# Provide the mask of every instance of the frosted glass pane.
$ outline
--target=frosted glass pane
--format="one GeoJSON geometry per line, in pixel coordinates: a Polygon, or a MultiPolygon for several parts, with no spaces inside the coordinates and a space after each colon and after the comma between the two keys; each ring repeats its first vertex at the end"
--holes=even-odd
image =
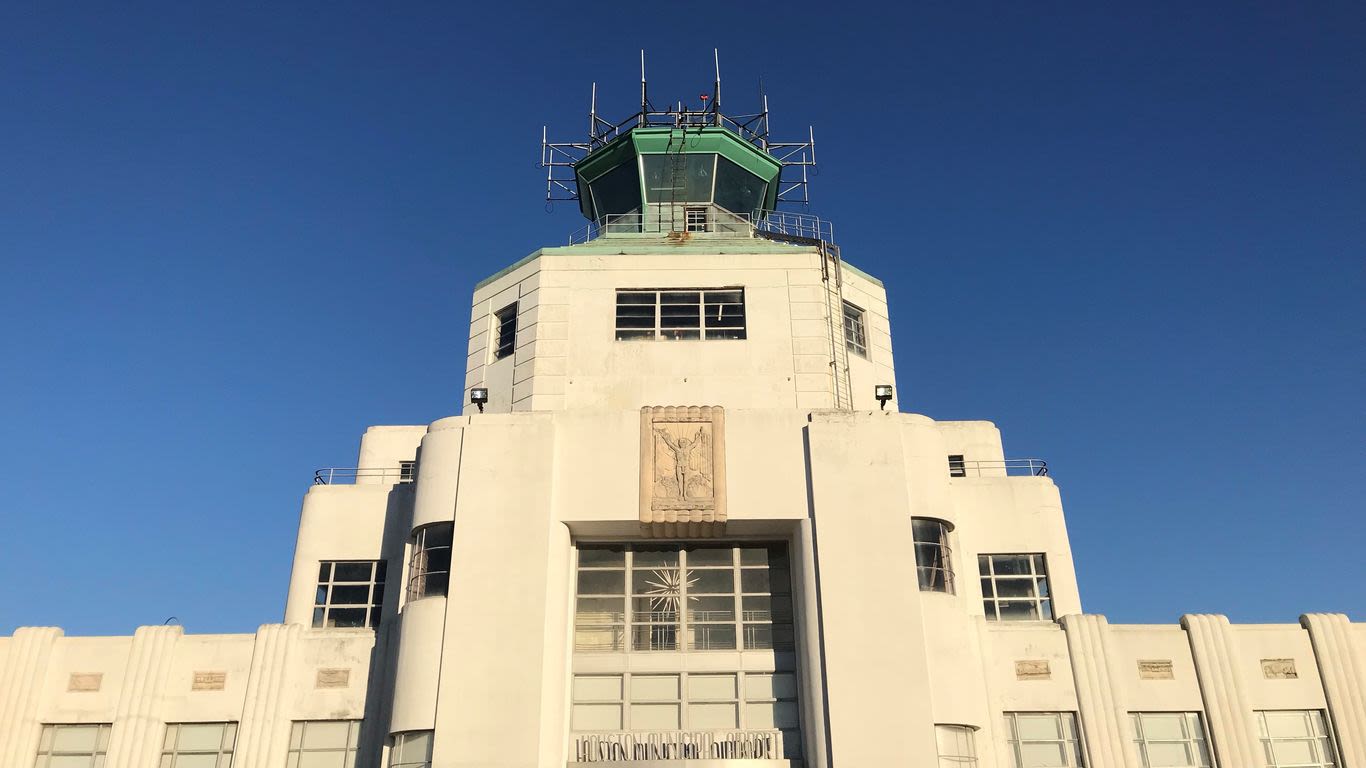
{"type": "Polygon", "coordinates": [[[573,708],[572,726],[575,731],[612,731],[621,730],[622,726],[621,717],[621,706],[614,704],[575,704],[573,708]]]}
{"type": "Polygon", "coordinates": [[[777,727],[782,728],[795,728],[799,726],[799,717],[797,705],[793,702],[787,702],[779,701],[774,706],[774,717],[777,727]]]}
{"type": "Polygon", "coordinates": [[[637,731],[646,730],[676,730],[680,729],[679,718],[679,707],[675,704],[640,704],[631,706],[631,729],[637,731]]]}
{"type": "Polygon", "coordinates": [[[634,675],[631,679],[631,698],[635,701],[664,700],[669,701],[675,701],[679,699],[679,678],[675,675],[656,676],[648,675],[634,675]]]}
{"type": "Polygon", "coordinates": [[[1171,766],[1189,766],[1194,764],[1184,743],[1151,743],[1146,746],[1149,758],[1149,765],[1155,768],[1165,768],[1171,766]]]}
{"type": "Polygon", "coordinates": [[[737,716],[737,709],[735,704],[726,704],[713,703],[709,704],[689,704],[689,729],[733,729],[738,727],[737,716]]]}
{"type": "Polygon", "coordinates": [[[52,756],[47,764],[49,768],[91,768],[93,759],[89,754],[78,756],[52,756]]]}
{"type": "Polygon", "coordinates": [[[193,755],[179,754],[174,763],[174,768],[216,768],[218,760],[216,751],[210,754],[191,754],[193,755]]]}
{"type": "Polygon", "coordinates": [[[796,686],[795,675],[789,673],[785,674],[778,674],[766,675],[746,674],[745,680],[746,697],[750,699],[779,698],[796,698],[796,686]]]}
{"type": "Polygon", "coordinates": [[[396,744],[397,757],[393,762],[425,762],[431,758],[431,749],[432,735],[430,731],[403,733],[396,744]]]}
{"type": "Polygon", "coordinates": [[[209,751],[216,752],[222,743],[223,733],[223,728],[221,724],[181,724],[179,728],[179,734],[176,747],[178,752],[200,752],[209,751]]]}
{"type": "Polygon", "coordinates": [[[1059,718],[1054,715],[1022,715],[1016,716],[1018,737],[1021,741],[1042,740],[1059,740],[1063,738],[1059,728],[1059,718]]]}
{"type": "Polygon", "coordinates": [[[1285,766],[1306,764],[1310,765],[1315,764],[1314,750],[1310,741],[1284,741],[1272,743],[1272,749],[1277,765],[1285,766]]]}
{"type": "Polygon", "coordinates": [[[1185,717],[1183,714],[1143,714],[1142,719],[1144,736],[1148,740],[1181,740],[1185,738],[1183,726],[1185,717]]]}
{"type": "Polygon", "coordinates": [[[620,676],[580,676],[574,678],[573,693],[574,701],[621,701],[622,683],[620,676]]]}
{"type": "Polygon", "coordinates": [[[1065,768],[1071,764],[1067,760],[1066,754],[1061,744],[1037,744],[1028,743],[1019,745],[1022,759],[1022,768],[1065,768]]]}
{"type": "Polygon", "coordinates": [[[938,752],[941,757],[972,757],[976,755],[973,746],[973,732],[964,726],[936,726],[936,733],[938,748],[938,752]]]}
{"type": "MultiPolygon", "coordinates": [[[[316,749],[333,748],[344,749],[347,745],[349,725],[347,721],[320,721],[305,723],[302,745],[304,749],[316,749]]],[[[311,768],[310,765],[302,768],[311,768]]]]}
{"type": "Polygon", "coordinates": [[[745,707],[745,724],[747,729],[771,729],[775,727],[775,711],[776,703],[770,702],[762,703],[747,703],[745,707]]]}
{"type": "Polygon", "coordinates": [[[1293,711],[1289,712],[1263,712],[1270,737],[1302,737],[1311,735],[1303,712],[1293,711]]]}
{"type": "Polygon", "coordinates": [[[94,752],[97,742],[98,726],[82,727],[71,727],[63,726],[55,728],[52,750],[58,752],[77,751],[94,752]]]}
{"type": "Polygon", "coordinates": [[[298,768],[344,768],[345,756],[345,751],[330,751],[328,752],[305,752],[300,755],[298,768]]]}
{"type": "Polygon", "coordinates": [[[688,679],[689,701],[708,699],[736,699],[736,682],[735,675],[690,675],[688,679]]]}

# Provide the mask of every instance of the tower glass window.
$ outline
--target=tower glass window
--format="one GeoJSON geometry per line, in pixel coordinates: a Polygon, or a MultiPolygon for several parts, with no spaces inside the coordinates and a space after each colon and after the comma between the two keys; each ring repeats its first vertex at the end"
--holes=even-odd
{"type": "Polygon", "coordinates": [[[181,723],[183,724],[167,724],[161,756],[160,768],[231,768],[237,727],[237,723],[181,723]]]}
{"type": "Polygon", "coordinates": [[[1336,768],[1335,752],[1322,710],[1271,710],[1257,712],[1258,726],[1268,768],[1336,768]]]}
{"type": "Polygon", "coordinates": [[[290,768],[354,768],[360,724],[360,720],[313,720],[293,722],[286,765],[290,768]]]}
{"type": "Polygon", "coordinates": [[[950,525],[944,521],[928,518],[912,518],[912,525],[917,572],[920,591],[953,593],[954,589],[949,541],[950,525]]]}
{"type": "Polygon", "coordinates": [[[961,454],[950,454],[948,458],[949,473],[950,477],[967,477],[965,456],[961,454]]]}
{"type": "Polygon", "coordinates": [[[975,730],[972,726],[936,724],[935,729],[940,768],[975,768],[978,764],[975,743],[975,730]]]}
{"type": "Polygon", "coordinates": [[[1044,554],[987,554],[978,557],[985,616],[989,620],[1010,621],[1015,620],[1053,620],[1053,612],[1044,554]]]}
{"type": "Polygon", "coordinates": [[[1136,749],[1145,768],[1210,768],[1211,761],[1200,716],[1195,712],[1137,712],[1130,714],[1136,749]]]}
{"type": "Polygon", "coordinates": [[[1074,714],[1069,712],[1008,712],[1004,714],[1008,745],[1013,758],[1015,768],[1084,768],[1085,763],[1081,748],[1074,714]]]}
{"type": "Polygon", "coordinates": [[[868,354],[865,323],[865,311],[846,301],[843,305],[843,325],[846,348],[851,352],[866,358],[868,354]]]}
{"type": "Polygon", "coordinates": [[[495,322],[496,342],[494,350],[494,359],[501,359],[512,355],[515,349],[518,303],[515,302],[495,312],[495,322]]]}
{"type": "Polygon", "coordinates": [[[409,568],[408,599],[413,600],[433,596],[443,596],[447,594],[451,561],[451,549],[453,537],[453,523],[434,523],[420,528],[413,534],[412,557],[409,568]]]}
{"type": "Polygon", "coordinates": [[[320,565],[313,617],[313,628],[376,627],[379,623],[385,583],[386,561],[322,561],[320,565]]]}
{"type": "Polygon", "coordinates": [[[46,724],[42,728],[35,768],[100,768],[104,765],[111,728],[111,724],[46,724]]]}
{"type": "Polygon", "coordinates": [[[433,731],[429,730],[403,732],[395,735],[393,745],[390,752],[390,768],[430,768],[432,759],[432,753],[433,731]]]}
{"type": "Polygon", "coordinates": [[[642,289],[618,290],[616,294],[616,340],[695,340],[746,339],[744,288],[719,289],[642,289]]]}

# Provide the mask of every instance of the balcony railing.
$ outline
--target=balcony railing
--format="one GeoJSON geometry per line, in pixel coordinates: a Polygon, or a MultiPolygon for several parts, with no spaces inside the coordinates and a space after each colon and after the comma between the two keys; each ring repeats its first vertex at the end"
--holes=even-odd
{"type": "Polygon", "coordinates": [[[997,461],[949,461],[949,473],[951,477],[959,477],[1048,476],[1049,472],[1046,460],[1037,458],[1020,458],[997,461]]]}
{"type": "Polygon", "coordinates": [[[833,226],[830,222],[813,215],[786,211],[759,210],[748,214],[734,213],[713,204],[699,203],[653,203],[648,213],[610,214],[596,220],[570,235],[568,244],[573,245],[604,237],[642,235],[720,233],[748,236],[760,234],[771,239],[789,240],[794,242],[817,241],[833,242],[833,226]]]}
{"type": "Polygon", "coordinates": [[[776,730],[676,731],[593,733],[574,734],[575,761],[583,763],[599,763],[656,760],[715,759],[759,759],[778,760],[784,757],[782,732],[776,730]]]}
{"type": "Polygon", "coordinates": [[[410,466],[389,468],[324,468],[316,470],[313,481],[314,485],[363,484],[382,484],[414,481],[414,469],[410,466]]]}

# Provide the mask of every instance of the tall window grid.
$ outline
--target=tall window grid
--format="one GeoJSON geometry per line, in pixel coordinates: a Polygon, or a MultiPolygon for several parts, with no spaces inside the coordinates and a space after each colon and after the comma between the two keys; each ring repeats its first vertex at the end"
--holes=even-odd
{"type": "Polygon", "coordinates": [[[975,743],[975,728],[971,726],[938,724],[935,727],[939,764],[939,768],[975,768],[978,764],[975,743]]]}
{"type": "Polygon", "coordinates": [[[720,289],[667,289],[661,290],[623,289],[616,292],[616,340],[709,340],[746,338],[744,288],[720,289]]]}
{"type": "Polygon", "coordinates": [[[494,349],[494,360],[501,359],[512,355],[515,349],[518,308],[519,303],[515,302],[495,312],[495,321],[496,343],[494,349]]]}
{"type": "Polygon", "coordinates": [[[1004,714],[1008,745],[1014,761],[1015,768],[1084,768],[1085,763],[1074,714],[1069,712],[1008,712],[1004,714]]]}
{"type": "Polygon", "coordinates": [[[942,592],[952,594],[954,590],[954,575],[951,562],[951,549],[949,545],[949,534],[952,527],[946,522],[929,518],[913,518],[912,523],[915,554],[919,587],[920,591],[942,592]]]}
{"type": "Polygon", "coordinates": [[[1053,620],[1053,612],[1044,554],[985,554],[978,557],[985,616],[989,620],[1053,620]]]}
{"type": "Polygon", "coordinates": [[[432,762],[433,738],[433,731],[429,730],[402,732],[396,735],[390,752],[389,768],[430,768],[432,762]]]}
{"type": "Polygon", "coordinates": [[[231,768],[237,728],[237,724],[229,722],[213,723],[184,723],[167,725],[160,759],[159,768],[231,768]]]}
{"type": "Polygon", "coordinates": [[[1269,710],[1257,712],[1258,725],[1267,768],[1336,768],[1336,754],[1323,713],[1318,710],[1269,710]]]}
{"type": "Polygon", "coordinates": [[[865,321],[866,314],[864,310],[846,301],[843,304],[843,324],[845,343],[848,350],[864,358],[868,357],[865,321]]]}
{"type": "Polygon", "coordinates": [[[443,522],[422,526],[413,535],[411,559],[409,565],[409,578],[407,588],[407,600],[414,600],[432,596],[444,596],[448,593],[453,535],[453,523],[443,522]]]}
{"type": "Polygon", "coordinates": [[[357,744],[360,727],[360,720],[313,720],[309,721],[296,721],[292,723],[289,747],[285,768],[355,768],[357,744]]]}
{"type": "Polygon", "coordinates": [[[42,728],[35,768],[103,768],[111,729],[111,724],[45,724],[42,728]]]}
{"type": "Polygon", "coordinates": [[[380,619],[386,575],[386,561],[321,561],[313,617],[313,628],[377,627],[380,619]]]}
{"type": "Polygon", "coordinates": [[[737,547],[664,545],[660,546],[584,545],[579,548],[575,648],[582,651],[690,651],[752,649],[790,650],[793,646],[793,633],[790,580],[786,549],[781,545],[754,545],[737,547]]]}
{"type": "Polygon", "coordinates": [[[1199,713],[1193,712],[1135,712],[1130,715],[1137,751],[1145,768],[1208,768],[1212,765],[1203,727],[1199,713]]]}

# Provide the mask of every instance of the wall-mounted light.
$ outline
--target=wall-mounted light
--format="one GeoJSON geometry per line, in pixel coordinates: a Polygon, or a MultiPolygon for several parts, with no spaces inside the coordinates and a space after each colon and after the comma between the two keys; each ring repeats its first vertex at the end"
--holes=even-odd
{"type": "Polygon", "coordinates": [[[488,389],[482,387],[470,388],[470,403],[476,405],[480,413],[484,413],[484,406],[488,401],[488,389]]]}
{"type": "Polygon", "coordinates": [[[875,398],[879,401],[881,409],[885,410],[885,405],[893,396],[893,389],[892,385],[884,385],[875,385],[875,398]]]}

